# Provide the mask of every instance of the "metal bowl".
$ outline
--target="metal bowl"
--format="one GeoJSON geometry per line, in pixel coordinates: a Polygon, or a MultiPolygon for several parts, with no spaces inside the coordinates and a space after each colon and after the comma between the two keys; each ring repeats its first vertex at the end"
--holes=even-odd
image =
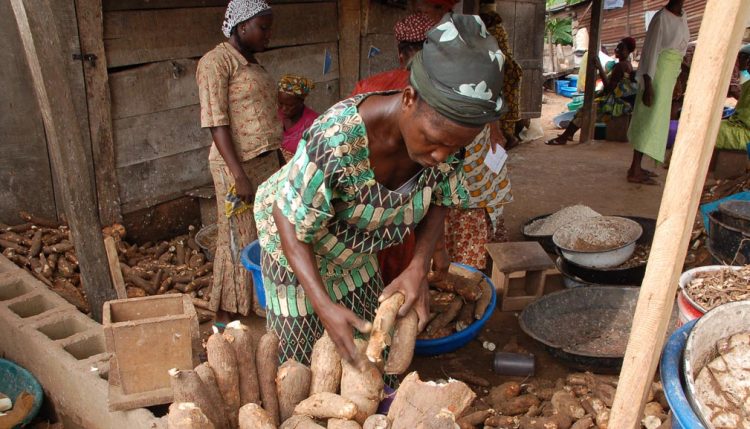
{"type": "MultiPolygon", "coordinates": [[[[727,338],[739,333],[750,330],[750,301],[739,301],[721,305],[706,313],[695,325],[688,338],[684,353],[684,374],[688,399],[699,416],[703,419],[707,410],[696,394],[695,381],[703,368],[718,355],[716,344],[718,340],[727,338]]],[[[705,427],[712,427],[707,421],[705,427]]]]}
{"type": "MultiPolygon", "coordinates": [[[[526,334],[543,344],[552,355],[562,360],[566,365],[577,369],[611,373],[619,371],[625,351],[632,324],[632,316],[638,299],[639,289],[634,287],[616,286],[589,286],[563,290],[543,296],[527,306],[519,317],[520,327],[526,334]]],[[[677,313],[674,308],[670,322],[670,332],[676,324],[677,313]]]]}
{"type": "Polygon", "coordinates": [[[639,223],[627,218],[612,216],[603,216],[575,222],[565,225],[556,231],[553,237],[553,241],[560,250],[564,258],[576,264],[591,268],[603,268],[616,267],[629,259],[635,250],[637,241],[643,233],[643,229],[639,223]],[[618,240],[607,243],[599,243],[587,240],[594,234],[603,230],[617,230],[620,236],[618,240]],[[582,239],[586,233],[590,236],[582,239]]]}

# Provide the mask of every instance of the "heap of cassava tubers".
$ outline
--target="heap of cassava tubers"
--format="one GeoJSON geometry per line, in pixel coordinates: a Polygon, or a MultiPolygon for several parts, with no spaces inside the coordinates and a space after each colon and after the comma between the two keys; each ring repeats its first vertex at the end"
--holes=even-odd
{"type": "Polygon", "coordinates": [[[485,312],[491,300],[491,292],[489,283],[485,280],[481,273],[468,270],[460,266],[452,264],[446,277],[437,281],[430,281],[430,320],[425,329],[419,336],[420,339],[432,339],[444,337],[465,329],[476,320],[481,319],[485,312]]]}
{"type": "MultiPolygon", "coordinates": [[[[461,429],[480,428],[517,429],[607,429],[617,383],[617,377],[595,375],[589,372],[569,374],[565,380],[559,379],[556,383],[540,384],[531,383],[522,385],[516,382],[507,382],[492,388],[487,396],[476,401],[466,413],[456,421],[461,429]]],[[[671,420],[668,416],[668,405],[660,383],[653,383],[642,418],[642,427],[649,429],[664,429],[671,428],[671,420]]]]}
{"type": "Polygon", "coordinates": [[[404,301],[403,295],[396,293],[381,304],[371,328],[369,341],[355,339],[360,358],[353,365],[340,357],[332,340],[325,333],[313,346],[310,368],[294,360],[288,360],[279,367],[277,355],[279,341],[273,333],[265,333],[254,350],[246,327],[237,322],[230,323],[222,335],[216,331],[206,343],[208,362],[191,371],[172,371],[174,398],[168,419],[170,429],[252,429],[321,429],[404,429],[442,427],[435,424],[455,423],[476,397],[474,393],[464,382],[456,381],[440,384],[420,381],[416,372],[406,375],[387,415],[376,414],[384,393],[384,374],[402,374],[411,363],[417,332],[417,318],[413,310],[405,317],[398,318],[397,313],[404,301]],[[390,345],[389,357],[384,359],[384,351],[390,345]]]}
{"type": "MultiPolygon", "coordinates": [[[[196,228],[190,225],[189,233],[167,241],[145,243],[141,246],[130,244],[123,240],[126,231],[122,225],[116,224],[103,229],[103,234],[114,238],[128,297],[138,297],[169,293],[186,293],[195,298],[208,299],[212,281],[213,266],[205,257],[195,240],[196,228]]],[[[89,313],[90,309],[83,290],[76,252],[67,226],[55,221],[39,218],[21,211],[21,218],[26,222],[14,226],[0,225],[0,247],[3,255],[20,267],[26,270],[84,313],[89,313]]]]}

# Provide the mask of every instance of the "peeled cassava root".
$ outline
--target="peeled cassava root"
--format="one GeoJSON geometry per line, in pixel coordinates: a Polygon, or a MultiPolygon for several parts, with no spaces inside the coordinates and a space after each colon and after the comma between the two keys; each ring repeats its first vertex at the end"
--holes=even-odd
{"type": "Polygon", "coordinates": [[[331,418],[349,420],[353,419],[357,413],[357,407],[354,402],[334,393],[326,392],[320,392],[314,394],[300,402],[294,409],[294,414],[299,415],[306,415],[318,419],[327,419],[331,418]]]}
{"type": "MultiPolygon", "coordinates": [[[[362,368],[358,368],[343,360],[342,363],[341,396],[353,402],[357,408],[357,413],[354,419],[361,425],[371,415],[375,413],[382,397],[384,384],[382,374],[375,364],[363,359],[362,368]]],[[[367,344],[364,340],[356,339],[355,342],[360,355],[364,355],[367,344]]]]}
{"type": "Polygon", "coordinates": [[[255,403],[249,403],[242,406],[239,411],[239,429],[276,429],[277,426],[268,412],[255,403]]]}
{"type": "Polygon", "coordinates": [[[339,390],[342,369],[341,362],[341,358],[336,349],[335,345],[326,332],[323,335],[314,345],[311,358],[311,383],[310,394],[314,394],[322,392],[337,393],[339,390]]]}
{"type": "Polygon", "coordinates": [[[381,363],[384,349],[391,344],[391,330],[393,329],[398,312],[405,300],[404,295],[400,293],[395,293],[381,303],[376,313],[366,352],[367,357],[371,363],[381,363]]]}
{"type": "Polygon", "coordinates": [[[202,411],[193,403],[175,402],[170,405],[167,421],[167,425],[168,429],[215,429],[214,425],[202,411]]]}
{"type": "Polygon", "coordinates": [[[311,372],[309,368],[302,364],[294,360],[288,360],[278,368],[276,376],[276,385],[280,416],[280,421],[285,421],[294,414],[295,407],[309,395],[311,378],[311,372]]]}

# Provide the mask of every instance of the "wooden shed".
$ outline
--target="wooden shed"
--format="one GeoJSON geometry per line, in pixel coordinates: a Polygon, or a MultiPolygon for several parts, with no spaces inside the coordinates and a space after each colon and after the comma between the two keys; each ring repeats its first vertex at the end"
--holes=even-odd
{"type": "MultiPolygon", "coordinates": [[[[63,64],[86,149],[86,170],[64,173],[89,175],[94,185],[102,225],[124,220],[130,236],[153,239],[173,232],[199,220],[198,199],[186,195],[189,191],[212,184],[206,159],[211,142],[210,134],[199,127],[199,108],[195,74],[198,58],[224,39],[220,29],[227,0],[57,0],[50,3],[55,23],[36,22],[33,13],[28,14],[32,31],[56,31],[64,47],[63,64]]],[[[275,79],[284,73],[299,73],[315,79],[316,87],[308,99],[312,108],[322,111],[349,93],[357,79],[397,66],[396,45],[392,32],[394,22],[409,13],[405,3],[401,5],[375,1],[327,0],[274,0],[274,29],[270,49],[257,57],[275,79]]],[[[19,209],[52,218],[64,216],[61,192],[55,178],[42,117],[34,92],[30,73],[9,0],[0,0],[0,36],[7,47],[0,52],[0,72],[6,84],[0,86],[0,126],[4,151],[0,161],[0,221],[16,223],[19,209]]],[[[498,11],[503,17],[518,61],[524,69],[523,108],[524,117],[538,117],[541,111],[541,72],[544,0],[497,0],[498,11]]],[[[43,0],[22,0],[30,11],[43,0]]],[[[465,4],[464,11],[475,11],[478,4],[465,4]]]]}

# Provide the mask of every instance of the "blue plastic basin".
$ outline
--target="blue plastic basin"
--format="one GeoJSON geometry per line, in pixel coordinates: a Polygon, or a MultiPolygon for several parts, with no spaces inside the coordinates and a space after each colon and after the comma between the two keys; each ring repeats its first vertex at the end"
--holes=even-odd
{"type": "Polygon", "coordinates": [[[15,405],[16,397],[25,391],[33,395],[34,401],[32,408],[29,413],[23,421],[21,425],[18,425],[14,428],[20,428],[30,423],[33,418],[37,415],[42,404],[43,398],[42,388],[33,375],[26,369],[6,359],[0,359],[0,391],[7,395],[15,405]]]}
{"type": "Polygon", "coordinates": [[[257,239],[243,249],[241,253],[241,263],[247,270],[251,272],[254,286],[260,307],[264,309],[266,308],[266,299],[260,262],[260,246],[257,239]]]}
{"type": "Polygon", "coordinates": [[[665,395],[673,415],[672,423],[672,429],[706,429],[693,410],[685,394],[682,365],[683,359],[683,353],[690,333],[697,320],[693,320],[676,330],[669,338],[663,350],[660,365],[660,376],[664,389],[665,395]]]}
{"type": "Polygon", "coordinates": [[[417,339],[414,353],[421,356],[432,356],[452,352],[464,346],[476,337],[493,313],[496,306],[496,295],[495,286],[488,277],[475,268],[462,264],[454,263],[454,265],[460,266],[474,272],[480,272],[490,287],[491,293],[491,300],[481,319],[475,321],[465,329],[442,338],[432,339],[417,339]]]}

